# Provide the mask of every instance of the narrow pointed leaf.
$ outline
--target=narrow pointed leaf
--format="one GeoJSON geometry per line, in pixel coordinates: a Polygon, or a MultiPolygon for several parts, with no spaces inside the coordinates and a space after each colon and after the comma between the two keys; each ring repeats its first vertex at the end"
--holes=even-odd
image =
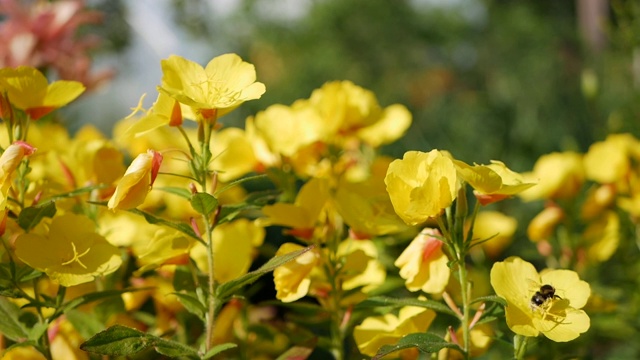
{"type": "Polygon", "coordinates": [[[65,313],[66,318],[73,326],[83,338],[87,339],[106,329],[102,322],[98,319],[97,315],[93,312],[88,313],[77,310],[70,310],[65,313]]]}
{"type": "Polygon", "coordinates": [[[18,341],[22,339],[26,339],[28,336],[28,331],[24,324],[23,324],[18,320],[20,315],[20,310],[18,306],[4,297],[0,297],[0,320],[0,333],[1,333],[8,338],[14,341],[18,341]]]}
{"type": "Polygon", "coordinates": [[[154,349],[160,354],[174,358],[179,358],[186,357],[196,359],[200,358],[197,351],[195,349],[181,343],[175,341],[167,340],[153,336],[147,335],[149,337],[154,341],[154,349]]]}
{"type": "Polygon", "coordinates": [[[304,360],[308,358],[311,354],[316,346],[317,342],[317,338],[312,338],[302,344],[296,345],[289,349],[278,357],[276,360],[304,360]]]}
{"type": "Polygon", "coordinates": [[[204,321],[207,310],[205,306],[194,296],[190,294],[173,292],[173,295],[177,296],[179,300],[183,305],[187,311],[197,316],[204,321]]]}
{"type": "Polygon", "coordinates": [[[208,351],[202,358],[202,360],[210,359],[211,358],[224,351],[237,347],[237,344],[231,343],[223,343],[225,344],[220,344],[215,346],[208,351]]]}
{"type": "Polygon", "coordinates": [[[268,178],[269,177],[265,174],[261,174],[261,175],[250,176],[235,180],[227,184],[227,185],[220,189],[215,192],[216,197],[217,196],[222,193],[236,186],[249,181],[259,180],[268,178]]]}
{"type": "Polygon", "coordinates": [[[244,286],[252,283],[262,276],[272,271],[276,268],[290,261],[314,248],[313,245],[303,249],[272,258],[259,268],[240,277],[222,284],[215,290],[218,298],[225,300],[244,286]]]}
{"type": "Polygon", "coordinates": [[[106,188],[111,185],[105,184],[101,184],[99,185],[95,185],[84,187],[68,192],[54,195],[45,199],[43,199],[42,203],[50,201],[54,201],[58,199],[75,197],[83,194],[92,192],[92,191],[106,188]]]}
{"type": "Polygon", "coordinates": [[[21,211],[18,217],[17,222],[18,224],[23,230],[28,231],[34,227],[45,217],[53,217],[56,212],[55,201],[50,201],[45,203],[38,205],[25,208],[21,211]]]}
{"type": "Polygon", "coordinates": [[[456,314],[448,307],[442,303],[430,300],[422,300],[406,298],[396,298],[381,296],[376,296],[367,299],[358,305],[358,307],[383,306],[415,306],[428,308],[441,313],[456,316],[456,314]]]}
{"type": "Polygon", "coordinates": [[[188,200],[191,199],[192,194],[191,193],[188,189],[184,188],[176,187],[154,187],[154,190],[159,190],[168,193],[176,195],[188,200]]]}
{"type": "Polygon", "coordinates": [[[475,299],[470,303],[487,302],[494,302],[499,304],[503,306],[507,306],[507,304],[506,300],[496,295],[491,295],[487,296],[479,297],[475,299]]]}
{"type": "Polygon", "coordinates": [[[184,223],[178,223],[166,220],[155,216],[147,212],[136,209],[131,209],[126,211],[128,211],[137,215],[142,215],[149,224],[158,224],[166,226],[172,228],[181,232],[201,242],[203,240],[199,237],[197,235],[189,225],[184,223]]]}
{"type": "Polygon", "coordinates": [[[382,346],[371,360],[378,360],[394,352],[411,348],[415,348],[424,353],[434,353],[444,348],[449,348],[461,350],[459,346],[448,342],[442,338],[434,334],[428,333],[416,333],[407,335],[402,338],[394,345],[388,345],[382,346]]]}
{"type": "Polygon", "coordinates": [[[198,192],[200,193],[193,194],[190,201],[192,208],[202,215],[209,216],[215,211],[218,206],[218,201],[213,195],[202,192],[198,192]]]}

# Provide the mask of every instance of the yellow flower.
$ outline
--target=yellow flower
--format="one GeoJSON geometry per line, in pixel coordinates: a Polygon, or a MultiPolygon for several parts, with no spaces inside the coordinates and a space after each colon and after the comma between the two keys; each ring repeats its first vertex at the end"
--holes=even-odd
{"type": "Polygon", "coordinates": [[[604,141],[597,142],[591,145],[584,157],[584,166],[587,179],[593,180],[601,184],[615,183],[626,178],[631,168],[631,158],[640,151],[640,142],[630,134],[613,134],[608,136],[604,141]]]}
{"type": "Polygon", "coordinates": [[[498,262],[493,265],[490,276],[492,285],[497,295],[505,299],[507,303],[506,309],[506,323],[512,331],[520,335],[534,337],[541,333],[548,338],[557,342],[571,341],[590,328],[590,317],[581,309],[586,304],[591,292],[589,284],[581,280],[576,272],[568,270],[544,270],[539,274],[532,264],[517,257],[511,257],[502,262],[498,262]],[[544,291],[548,295],[542,298],[536,296],[543,292],[542,285],[548,290],[549,286],[555,290],[554,294],[544,291]],[[533,303],[535,295],[539,302],[533,303]]]}
{"type": "Polygon", "coordinates": [[[0,70],[0,84],[8,94],[9,101],[16,107],[25,111],[34,121],[54,110],[63,106],[71,102],[84,92],[85,88],[80,82],[74,81],[59,80],[49,84],[45,76],[38,70],[34,68],[25,66],[21,66],[16,68],[7,68],[0,70]]]}
{"type": "Polygon", "coordinates": [[[158,91],[167,95],[184,104],[192,107],[196,113],[206,119],[212,116],[213,111],[219,117],[231,111],[246,101],[260,98],[265,91],[265,85],[256,81],[256,75],[254,65],[243,61],[237,54],[225,54],[214,58],[205,67],[179,56],[173,55],[161,62],[163,73],[162,84],[158,87],[158,91]]]}
{"type": "Polygon", "coordinates": [[[581,188],[585,178],[582,155],[574,152],[565,152],[561,153],[553,153],[542,156],[536,162],[532,173],[524,174],[525,178],[538,180],[538,184],[519,194],[520,197],[526,201],[541,199],[565,199],[574,197],[581,188]]]}
{"type": "Polygon", "coordinates": [[[313,236],[313,232],[325,206],[329,198],[329,185],[327,180],[323,179],[313,178],[303,185],[293,204],[280,203],[264,206],[262,211],[266,218],[259,219],[259,225],[263,226],[274,225],[279,225],[293,228],[290,233],[294,235],[305,239],[309,239],[313,236]]]}
{"type": "Polygon", "coordinates": [[[307,101],[298,100],[291,106],[287,106],[278,104],[270,106],[265,110],[257,113],[253,120],[253,124],[257,133],[262,137],[271,151],[291,158],[299,149],[322,139],[326,136],[324,133],[325,129],[321,118],[315,109],[310,106],[307,101]]]}
{"type": "Polygon", "coordinates": [[[126,119],[132,118],[139,111],[143,111],[144,115],[130,125],[121,136],[128,138],[133,136],[138,137],[163,126],[177,126],[181,125],[183,121],[183,117],[196,117],[192,114],[189,114],[188,108],[183,108],[179,102],[164,93],[160,93],[151,108],[146,112],[142,107],[142,102],[144,95],[141,98],[138,105],[126,119]],[[182,116],[185,112],[187,116],[182,116]]]}
{"type": "Polygon", "coordinates": [[[7,147],[0,157],[0,211],[4,211],[7,206],[8,197],[8,193],[12,183],[12,174],[20,164],[23,158],[32,154],[36,149],[30,145],[22,141],[17,141],[7,147]]]}
{"type": "Polygon", "coordinates": [[[400,276],[407,281],[404,282],[408,290],[413,291],[421,290],[428,293],[435,294],[439,294],[444,290],[448,283],[450,274],[450,270],[448,266],[448,259],[441,249],[443,242],[436,237],[442,236],[437,229],[425,228],[414,239],[398,258],[395,262],[394,265],[400,268],[400,276]]]}
{"type": "Polygon", "coordinates": [[[474,224],[473,233],[474,240],[481,241],[487,239],[491,239],[478,245],[484,250],[488,257],[495,258],[510,244],[517,228],[517,220],[498,211],[482,211],[477,214],[474,224]]]}
{"type": "Polygon", "coordinates": [[[95,277],[107,275],[117,270],[122,262],[119,249],[111,244],[102,236],[96,233],[94,224],[91,220],[83,216],[72,214],[67,214],[60,216],[54,217],[49,228],[49,234],[45,236],[34,233],[21,234],[15,241],[16,254],[20,259],[34,268],[44,272],[54,281],[68,287],[86,282],[93,281],[95,277]]]}
{"type": "MultiPolygon", "coordinates": [[[[212,234],[213,242],[213,253],[215,258],[214,265],[214,276],[217,282],[222,283],[232,280],[247,273],[253,260],[255,249],[261,245],[265,236],[265,230],[253,222],[246,219],[239,219],[232,222],[225,223],[215,227],[212,234]]],[[[206,270],[208,265],[206,248],[203,244],[196,243],[191,251],[191,256],[201,270],[206,270]]]]}
{"type": "Polygon", "coordinates": [[[547,206],[531,220],[527,229],[527,235],[532,242],[538,242],[544,240],[548,240],[553,234],[558,224],[565,219],[565,213],[561,208],[555,205],[547,206]]]}
{"type": "Polygon", "coordinates": [[[404,106],[396,104],[383,109],[379,105],[374,93],[348,81],[332,81],[324,84],[321,88],[314,90],[309,99],[309,104],[315,108],[322,118],[323,132],[325,142],[339,145],[350,137],[355,137],[374,147],[391,142],[402,136],[411,123],[411,114],[404,106]]]}
{"type": "Polygon", "coordinates": [[[195,241],[188,237],[181,232],[173,229],[161,226],[153,226],[155,231],[149,237],[145,237],[143,241],[138,241],[133,244],[133,251],[137,258],[138,262],[141,266],[136,272],[140,274],[167,264],[185,264],[189,262],[188,254],[195,241]]]}
{"type": "Polygon", "coordinates": [[[365,355],[373,357],[382,346],[394,344],[405,335],[424,332],[428,329],[435,317],[435,312],[426,308],[410,306],[406,306],[400,309],[397,316],[390,313],[381,316],[369,317],[365,319],[362,323],[354,328],[354,338],[360,352],[365,355]]]}
{"type": "Polygon", "coordinates": [[[133,208],[143,203],[155,180],[162,160],[162,155],[156,151],[148,150],[147,153],[142,153],[135,158],[127,169],[123,177],[118,184],[115,192],[108,202],[108,209],[120,209],[125,210],[133,208]]]}
{"type": "Polygon", "coordinates": [[[370,240],[362,240],[346,239],[339,244],[338,249],[338,256],[344,259],[344,265],[341,274],[344,277],[342,281],[342,289],[347,291],[361,287],[363,292],[367,292],[384,283],[386,276],[386,272],[384,266],[378,259],[379,253],[374,243],[370,240]]]}
{"type": "Polygon", "coordinates": [[[254,154],[252,145],[244,130],[233,127],[227,127],[218,132],[213,135],[211,151],[215,155],[211,163],[211,168],[218,171],[218,178],[220,181],[227,182],[234,180],[254,170],[258,165],[257,160],[254,154]]]}
{"type": "Polygon", "coordinates": [[[619,217],[615,211],[609,210],[600,216],[585,229],[582,237],[585,241],[586,245],[586,251],[587,259],[591,261],[602,262],[608,260],[614,253],[618,247],[620,240],[620,228],[621,226],[619,217]]]}
{"type": "MultiPolygon", "coordinates": [[[[276,292],[276,298],[284,302],[291,302],[299,299],[303,297],[308,293],[311,283],[311,272],[319,261],[319,255],[316,248],[301,255],[289,262],[276,268],[273,273],[276,292]]],[[[276,256],[284,255],[304,248],[299,245],[291,243],[283,243],[276,253],[276,256]]]]}
{"type": "Polygon", "coordinates": [[[505,164],[499,161],[492,160],[490,165],[477,165],[471,166],[461,161],[453,160],[461,177],[466,182],[473,188],[476,196],[482,205],[486,205],[491,203],[519,193],[535,185],[535,182],[527,182],[523,176],[508,169],[505,164]]]}
{"type": "Polygon", "coordinates": [[[365,181],[359,182],[352,182],[342,181],[339,185],[335,197],[335,203],[337,209],[344,219],[345,223],[349,225],[351,234],[361,238],[369,238],[374,236],[400,232],[409,228],[398,216],[394,210],[381,178],[373,177],[365,181]]]}
{"type": "Polygon", "coordinates": [[[428,153],[413,151],[406,152],[401,160],[395,160],[389,166],[385,180],[390,199],[397,214],[409,225],[416,225],[424,222],[429,218],[438,216],[444,209],[450,206],[456,197],[459,185],[456,169],[452,160],[448,155],[436,149],[428,153]]]}

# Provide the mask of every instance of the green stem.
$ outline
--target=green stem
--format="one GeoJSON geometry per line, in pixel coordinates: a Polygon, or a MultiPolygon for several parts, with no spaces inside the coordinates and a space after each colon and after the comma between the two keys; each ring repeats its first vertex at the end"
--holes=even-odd
{"type": "Polygon", "coordinates": [[[524,359],[524,356],[526,352],[527,342],[529,338],[525,336],[521,335],[515,335],[514,338],[514,357],[516,360],[520,360],[524,359]]]}
{"type": "Polygon", "coordinates": [[[215,327],[215,312],[218,300],[215,294],[216,282],[215,284],[214,264],[213,243],[212,232],[213,230],[208,216],[204,215],[203,216],[207,238],[207,252],[208,274],[208,311],[206,315],[206,350],[209,351],[213,346],[213,335],[215,327]]]}
{"type": "Polygon", "coordinates": [[[462,311],[463,317],[462,322],[463,342],[464,358],[468,360],[470,345],[470,331],[469,327],[470,319],[470,291],[468,280],[468,276],[465,264],[464,257],[460,258],[462,254],[458,253],[458,270],[462,301],[462,311]]]}

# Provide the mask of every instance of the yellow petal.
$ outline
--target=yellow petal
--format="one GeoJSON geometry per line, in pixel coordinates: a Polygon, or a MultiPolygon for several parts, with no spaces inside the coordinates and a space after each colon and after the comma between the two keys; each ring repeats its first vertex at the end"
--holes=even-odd
{"type": "Polygon", "coordinates": [[[509,306],[507,311],[530,311],[531,290],[528,281],[532,281],[536,283],[540,283],[540,277],[534,266],[518,257],[510,257],[501,262],[496,262],[492,267],[490,274],[491,284],[497,295],[514,304],[519,309],[513,309],[509,306]]]}
{"type": "Polygon", "coordinates": [[[551,324],[537,324],[542,328],[547,326],[550,330],[542,332],[546,337],[556,342],[567,342],[576,339],[581,334],[587,331],[590,326],[590,318],[584,311],[580,310],[571,309],[568,310],[565,318],[559,323],[555,322],[551,322],[551,324]]]}
{"type": "Polygon", "coordinates": [[[412,118],[411,114],[404,105],[396,104],[385,108],[379,120],[375,123],[358,131],[356,135],[371,146],[376,147],[393,142],[403,136],[404,134],[411,124],[412,118]]]}
{"type": "Polygon", "coordinates": [[[581,280],[576,272],[569,270],[557,269],[559,270],[548,270],[542,271],[540,275],[542,283],[552,285],[556,290],[556,295],[560,296],[561,298],[569,301],[569,306],[578,309],[582,308],[586,303],[591,293],[590,285],[586,282],[581,280]]]}
{"type": "Polygon", "coordinates": [[[82,83],[75,81],[58,80],[49,85],[47,92],[42,105],[52,107],[58,108],[68,104],[79,96],[86,90],[82,83]]]}

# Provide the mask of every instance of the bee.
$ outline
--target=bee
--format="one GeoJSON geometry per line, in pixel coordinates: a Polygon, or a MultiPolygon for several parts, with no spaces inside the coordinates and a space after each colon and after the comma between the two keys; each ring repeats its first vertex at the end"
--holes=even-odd
{"type": "Polygon", "coordinates": [[[535,292],[531,299],[531,304],[532,308],[536,308],[542,306],[547,300],[554,299],[561,299],[561,297],[555,294],[556,290],[552,285],[545,284],[540,286],[539,290],[535,292]]]}

